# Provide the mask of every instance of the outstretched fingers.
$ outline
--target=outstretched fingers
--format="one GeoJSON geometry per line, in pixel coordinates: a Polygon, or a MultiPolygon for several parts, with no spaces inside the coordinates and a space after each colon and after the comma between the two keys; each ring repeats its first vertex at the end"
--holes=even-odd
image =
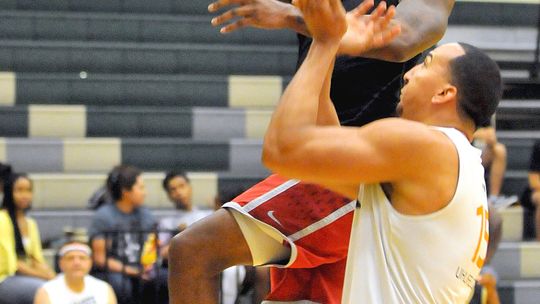
{"type": "Polygon", "coordinates": [[[228,33],[232,32],[241,28],[247,27],[255,23],[253,18],[249,17],[245,17],[223,27],[220,30],[221,33],[228,33]]]}
{"type": "Polygon", "coordinates": [[[386,11],[384,16],[374,20],[374,29],[373,46],[376,48],[381,47],[387,44],[397,37],[401,32],[401,28],[399,24],[391,24],[391,22],[396,13],[396,10],[394,6],[390,6],[386,11]]]}
{"type": "Polygon", "coordinates": [[[401,32],[401,26],[397,25],[388,30],[384,31],[374,35],[373,42],[373,48],[379,48],[387,45],[388,44],[398,36],[401,32]]]}
{"type": "Polygon", "coordinates": [[[253,8],[249,5],[245,5],[247,6],[243,6],[231,9],[220,15],[216,17],[214,17],[211,21],[212,26],[217,26],[230,21],[231,20],[237,17],[243,17],[250,16],[253,12],[253,8]]]}
{"type": "Polygon", "coordinates": [[[372,21],[373,20],[375,22],[379,20],[381,18],[383,18],[387,10],[387,6],[385,1],[379,3],[379,4],[373,11],[370,15],[372,21]]]}
{"type": "Polygon", "coordinates": [[[233,5],[243,5],[249,3],[249,1],[247,0],[219,0],[212,3],[208,6],[208,12],[213,13],[225,7],[233,5]]]}
{"type": "Polygon", "coordinates": [[[384,11],[382,15],[374,19],[372,17],[372,19],[375,23],[375,30],[378,31],[383,31],[388,29],[390,24],[396,13],[396,11],[395,6],[391,5],[388,9],[384,11]]]}
{"type": "Polygon", "coordinates": [[[372,0],[365,0],[359,5],[351,11],[351,14],[355,17],[359,17],[367,14],[370,9],[374,6],[374,1],[372,0]]]}

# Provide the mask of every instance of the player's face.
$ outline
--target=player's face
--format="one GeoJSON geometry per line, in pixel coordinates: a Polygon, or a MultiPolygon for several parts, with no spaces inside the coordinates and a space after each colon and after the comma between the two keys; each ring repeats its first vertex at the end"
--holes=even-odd
{"type": "Polygon", "coordinates": [[[131,190],[124,192],[124,196],[125,194],[130,202],[135,206],[141,206],[144,202],[146,196],[146,192],[144,182],[142,178],[142,176],[138,176],[135,183],[131,189],[131,190]]]}
{"type": "Polygon", "coordinates": [[[92,265],[91,258],[87,254],[80,251],[70,251],[60,258],[59,264],[60,268],[65,275],[70,278],[82,278],[90,272],[92,265]]]}
{"type": "Polygon", "coordinates": [[[16,208],[20,210],[25,210],[30,208],[33,196],[32,189],[32,184],[28,178],[23,177],[19,177],[15,182],[13,186],[13,197],[16,208]]]}
{"type": "Polygon", "coordinates": [[[178,209],[190,209],[191,207],[192,192],[192,188],[188,181],[184,177],[176,176],[169,181],[168,186],[168,195],[170,200],[175,204],[178,209]]]}
{"type": "Polygon", "coordinates": [[[463,49],[457,44],[446,44],[437,48],[428,54],[423,61],[407,72],[404,77],[404,85],[401,91],[401,97],[397,109],[399,115],[404,118],[418,121],[422,121],[425,117],[429,116],[429,107],[431,106],[433,98],[442,92],[449,83],[451,78],[449,65],[452,59],[464,54],[463,49]]]}

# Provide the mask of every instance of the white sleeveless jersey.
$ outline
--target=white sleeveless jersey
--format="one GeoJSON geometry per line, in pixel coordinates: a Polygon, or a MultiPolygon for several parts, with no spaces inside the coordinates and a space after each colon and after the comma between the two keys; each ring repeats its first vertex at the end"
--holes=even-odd
{"type": "Polygon", "coordinates": [[[108,304],[109,285],[105,282],[88,275],[84,278],[85,287],[82,293],[75,293],[68,288],[65,282],[64,275],[61,274],[52,280],[47,282],[43,286],[49,297],[50,303],[57,304],[108,304]]]}
{"type": "Polygon", "coordinates": [[[459,163],[459,174],[455,195],[446,207],[429,215],[413,216],[401,214],[394,209],[379,184],[364,185],[360,187],[359,198],[360,208],[355,211],[347,264],[344,291],[342,303],[371,304],[468,303],[474,289],[475,279],[479,273],[486,253],[488,240],[488,221],[487,202],[484,178],[484,170],[481,163],[481,151],[473,147],[462,133],[454,129],[444,128],[436,128],[444,133],[452,140],[458,151],[459,163]]]}

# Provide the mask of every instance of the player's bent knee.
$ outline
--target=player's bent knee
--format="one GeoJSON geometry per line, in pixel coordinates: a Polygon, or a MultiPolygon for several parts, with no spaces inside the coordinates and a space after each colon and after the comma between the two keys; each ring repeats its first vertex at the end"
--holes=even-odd
{"type": "Polygon", "coordinates": [[[171,271],[176,273],[179,275],[185,275],[198,277],[199,276],[203,276],[207,274],[210,263],[207,256],[199,250],[200,246],[198,238],[193,236],[188,229],[174,237],[171,241],[169,251],[169,264],[171,271]]]}

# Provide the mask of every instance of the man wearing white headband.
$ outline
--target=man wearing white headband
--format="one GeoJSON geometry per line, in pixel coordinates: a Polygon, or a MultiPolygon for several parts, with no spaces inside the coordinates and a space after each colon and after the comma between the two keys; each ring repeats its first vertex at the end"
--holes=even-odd
{"type": "Polygon", "coordinates": [[[62,272],[54,279],[44,284],[38,291],[35,298],[35,304],[47,304],[51,303],[58,304],[71,304],[86,303],[91,304],[117,304],[116,297],[110,285],[89,275],[92,265],[92,252],[90,248],[86,243],[75,241],[69,241],[60,248],[58,253],[59,259],[59,266],[62,272]]]}

